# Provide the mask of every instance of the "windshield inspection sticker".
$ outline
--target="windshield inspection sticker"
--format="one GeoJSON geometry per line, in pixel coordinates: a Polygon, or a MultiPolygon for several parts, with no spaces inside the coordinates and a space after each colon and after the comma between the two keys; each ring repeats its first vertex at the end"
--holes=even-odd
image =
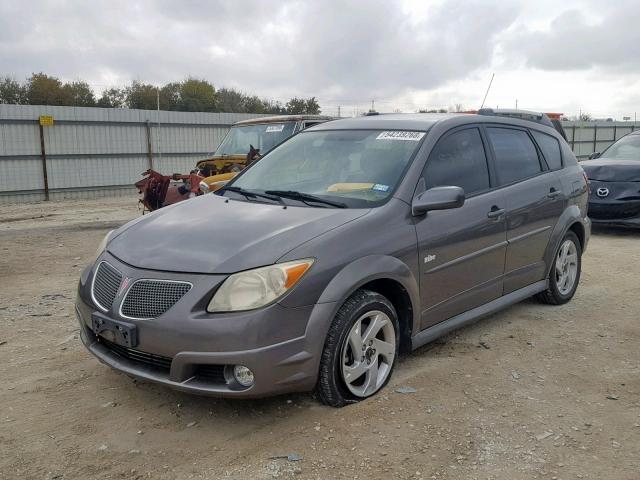
{"type": "Polygon", "coordinates": [[[418,141],[422,139],[426,132],[400,131],[384,131],[375,138],[378,140],[395,140],[414,141],[418,141]]]}
{"type": "Polygon", "coordinates": [[[386,192],[388,191],[390,187],[388,185],[380,184],[375,184],[372,186],[372,190],[384,192],[386,192]]]}
{"type": "Polygon", "coordinates": [[[277,125],[270,125],[266,127],[265,133],[280,132],[282,132],[284,128],[284,124],[281,124],[277,125]]]}

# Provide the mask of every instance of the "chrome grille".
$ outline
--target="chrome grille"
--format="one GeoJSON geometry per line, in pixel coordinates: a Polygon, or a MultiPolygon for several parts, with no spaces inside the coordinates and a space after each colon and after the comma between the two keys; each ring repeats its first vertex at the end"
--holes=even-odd
{"type": "Polygon", "coordinates": [[[106,311],[111,308],[121,283],[122,279],[122,274],[110,264],[103,261],[99,265],[94,278],[92,288],[93,301],[102,309],[106,311]]]}
{"type": "Polygon", "coordinates": [[[192,284],[185,282],[145,279],[137,281],[131,286],[124,299],[121,306],[121,314],[126,317],[136,319],[148,319],[155,318],[166,312],[170,308],[191,289],[192,284]]]}

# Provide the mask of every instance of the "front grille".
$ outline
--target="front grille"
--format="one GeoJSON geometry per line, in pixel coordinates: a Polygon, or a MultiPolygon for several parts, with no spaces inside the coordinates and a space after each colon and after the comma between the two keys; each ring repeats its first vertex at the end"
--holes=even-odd
{"type": "Polygon", "coordinates": [[[195,375],[198,379],[206,381],[215,384],[225,384],[226,380],[224,374],[225,365],[204,364],[200,364],[196,366],[195,375]]]}
{"type": "MultiPolygon", "coordinates": [[[[172,358],[146,352],[130,348],[113,343],[100,336],[96,336],[97,341],[111,352],[125,359],[138,364],[143,364],[168,374],[171,368],[172,358]]],[[[212,384],[223,385],[227,383],[224,373],[225,365],[217,364],[200,364],[194,365],[195,371],[194,375],[198,380],[212,384]]]]}
{"type": "Polygon", "coordinates": [[[169,371],[171,366],[172,359],[171,358],[145,352],[118,345],[103,338],[104,337],[97,336],[98,342],[103,345],[112,352],[122,357],[131,361],[148,365],[161,370],[169,371]]]}
{"type": "Polygon", "coordinates": [[[121,307],[121,314],[127,317],[137,319],[148,319],[155,318],[166,312],[170,308],[192,288],[191,283],[174,281],[145,279],[136,281],[130,288],[126,295],[121,307]]]}
{"type": "Polygon", "coordinates": [[[616,204],[607,204],[591,203],[589,204],[588,215],[593,218],[606,220],[613,219],[622,219],[640,216],[640,202],[621,202],[616,204]]]}
{"type": "Polygon", "coordinates": [[[94,278],[92,289],[93,298],[100,308],[106,311],[111,308],[122,280],[122,274],[110,264],[103,261],[99,265],[94,278]]]}

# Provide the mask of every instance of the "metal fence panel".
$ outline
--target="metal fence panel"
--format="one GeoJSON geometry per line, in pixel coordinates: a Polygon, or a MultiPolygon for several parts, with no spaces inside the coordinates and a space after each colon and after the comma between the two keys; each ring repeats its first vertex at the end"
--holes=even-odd
{"type": "Polygon", "coordinates": [[[13,191],[36,190],[40,190],[44,188],[41,160],[38,158],[24,158],[18,159],[6,158],[0,160],[0,200],[4,194],[8,194],[13,191]]]}
{"type": "Polygon", "coordinates": [[[0,129],[2,132],[3,142],[3,146],[0,156],[27,155],[40,155],[40,144],[38,130],[37,126],[23,123],[13,124],[0,124],[0,129]]]}
{"type": "Polygon", "coordinates": [[[210,156],[216,149],[231,125],[238,121],[261,116],[250,114],[174,112],[161,111],[48,106],[0,105],[0,203],[27,202],[44,200],[44,181],[38,118],[42,115],[54,116],[54,126],[43,127],[48,184],[51,199],[70,198],[89,198],[135,192],[133,183],[141,178],[140,174],[151,166],[162,173],[189,172],[197,161],[210,156]]]}
{"type": "Polygon", "coordinates": [[[615,141],[627,134],[640,128],[640,123],[630,122],[619,122],[597,121],[584,122],[582,121],[563,121],[562,123],[567,135],[567,140],[577,157],[583,159],[587,157],[592,153],[598,151],[602,152],[615,141]]]}

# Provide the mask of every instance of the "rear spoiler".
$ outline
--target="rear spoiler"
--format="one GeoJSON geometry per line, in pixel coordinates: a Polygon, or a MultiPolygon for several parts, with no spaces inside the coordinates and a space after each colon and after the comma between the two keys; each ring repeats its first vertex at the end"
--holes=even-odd
{"type": "Polygon", "coordinates": [[[563,137],[566,142],[567,140],[568,142],[567,137],[561,122],[559,119],[552,119],[551,121],[556,131],[563,137]]]}

